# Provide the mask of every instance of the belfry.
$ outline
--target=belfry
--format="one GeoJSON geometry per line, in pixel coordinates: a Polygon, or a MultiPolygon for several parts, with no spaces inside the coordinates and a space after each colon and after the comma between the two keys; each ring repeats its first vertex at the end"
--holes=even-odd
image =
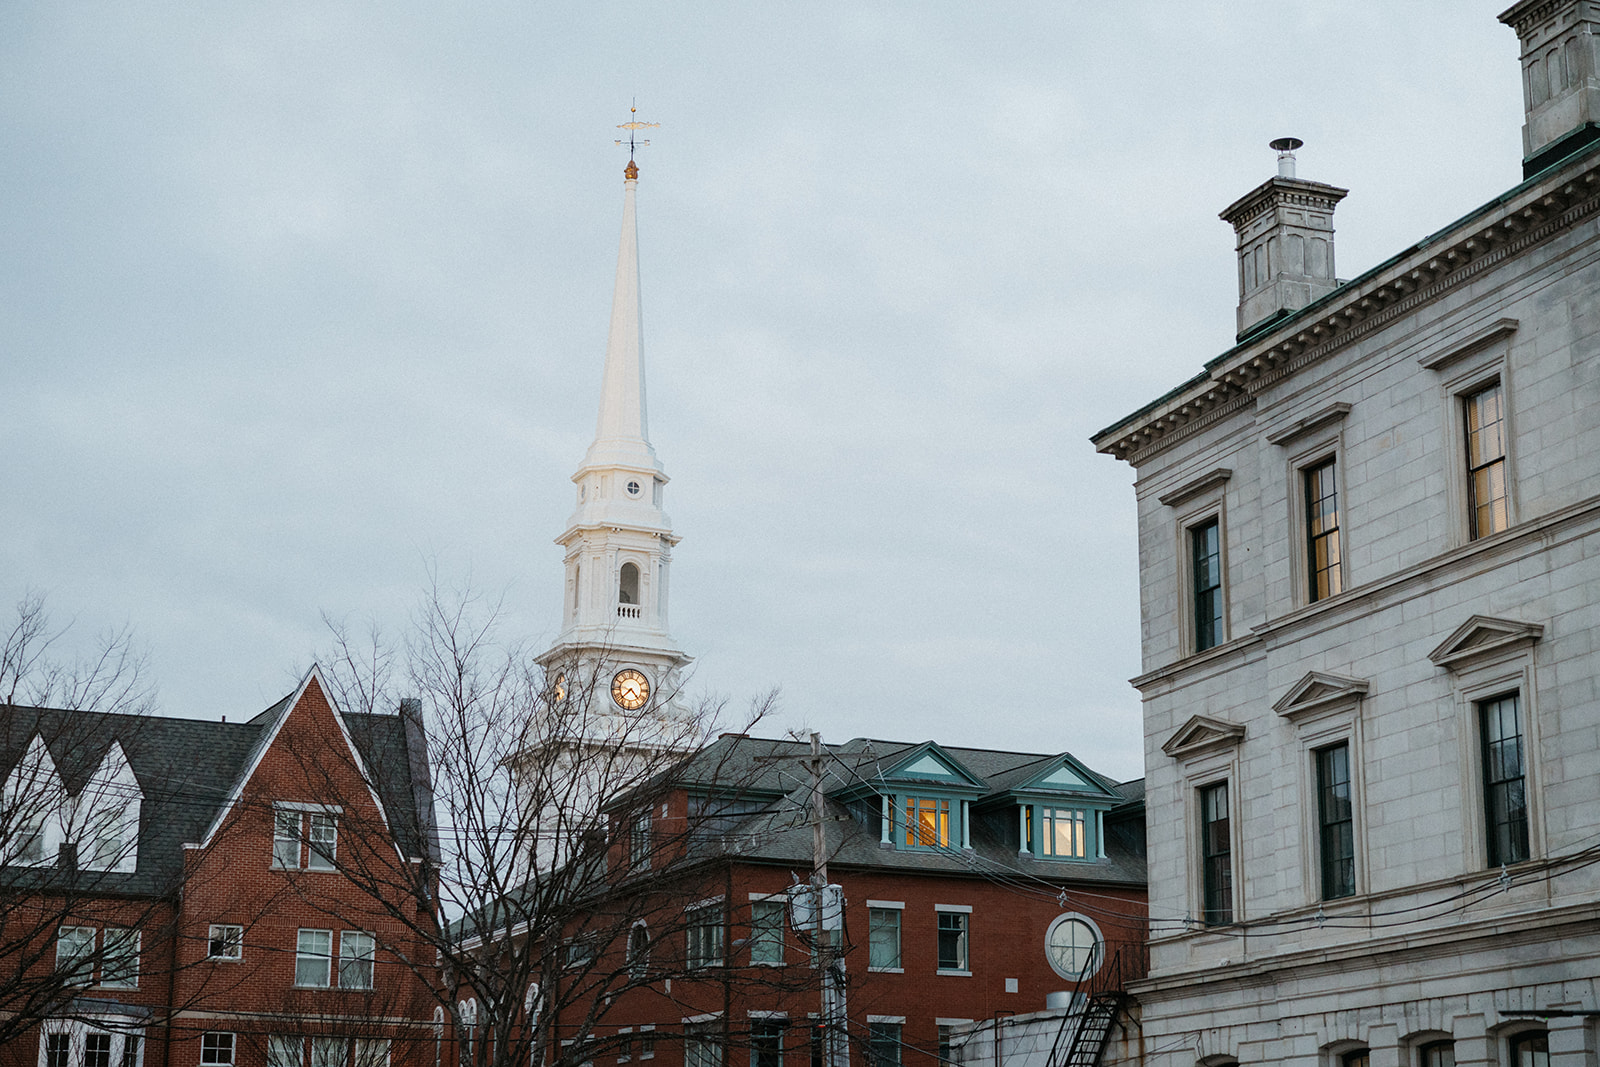
{"type": "Polygon", "coordinates": [[[625,171],[623,214],[614,293],[595,438],[574,475],[576,506],[557,542],[565,548],[562,628],[552,647],[539,657],[560,700],[579,690],[591,695],[593,713],[650,713],[670,720],[680,708],[681,673],[690,658],[676,646],[668,627],[669,581],[672,547],[678,542],[662,504],[668,479],[648,437],[645,370],[643,354],[636,211],[638,167],[631,157],[625,171]]]}

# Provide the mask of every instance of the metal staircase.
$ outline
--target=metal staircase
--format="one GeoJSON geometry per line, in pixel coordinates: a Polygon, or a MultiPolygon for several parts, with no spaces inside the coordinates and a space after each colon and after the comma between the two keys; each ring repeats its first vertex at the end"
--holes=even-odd
{"type": "Polygon", "coordinates": [[[1051,1050],[1046,1067],[1098,1067],[1113,1029],[1129,999],[1124,987],[1127,980],[1142,976],[1146,966],[1143,960],[1143,945],[1120,947],[1104,965],[1097,968],[1098,958],[1092,958],[1084,967],[1085,976],[1093,972],[1092,978],[1081,976],[1078,984],[1082,1005],[1065,1013],[1051,1050]]]}

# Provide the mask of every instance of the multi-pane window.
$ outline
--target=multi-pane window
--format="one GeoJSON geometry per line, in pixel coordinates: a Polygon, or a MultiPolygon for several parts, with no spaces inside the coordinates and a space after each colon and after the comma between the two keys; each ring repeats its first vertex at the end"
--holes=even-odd
{"type": "Polygon", "coordinates": [[[752,903],[750,958],[752,963],[778,964],[783,962],[785,905],[782,901],[757,901],[752,903]]]}
{"type": "Polygon", "coordinates": [[[52,1033],[45,1036],[45,1067],[71,1067],[71,1035],[64,1033],[52,1033]]]}
{"type": "Polygon", "coordinates": [[[1191,566],[1194,652],[1204,651],[1221,643],[1224,638],[1222,565],[1219,520],[1213,519],[1189,530],[1191,566]]]}
{"type": "Polygon", "coordinates": [[[691,1024],[684,1027],[684,1067],[722,1067],[722,1045],[715,1024],[691,1024]]]}
{"type": "Polygon", "coordinates": [[[336,870],[338,828],[336,813],[307,813],[291,810],[276,810],[274,814],[273,867],[291,869],[300,867],[304,855],[304,867],[313,870],[336,870]]]}
{"type": "Polygon", "coordinates": [[[1544,1031],[1516,1034],[1508,1041],[1509,1067],[1549,1067],[1548,1037],[1544,1031]]]}
{"type": "Polygon", "coordinates": [[[388,1067],[390,1060],[390,1039],[356,1038],[351,1041],[351,1067],[388,1067]]]}
{"type": "Polygon", "coordinates": [[[58,931],[55,970],[63,976],[63,981],[70,984],[88,984],[92,982],[94,961],[96,932],[93,927],[73,926],[62,926],[58,931]]]}
{"type": "Polygon", "coordinates": [[[648,810],[635,816],[631,823],[629,836],[630,860],[631,867],[641,870],[649,868],[652,848],[652,814],[648,810]]]}
{"type": "Polygon", "coordinates": [[[1448,1040],[1429,1043],[1419,1048],[1419,1057],[1420,1067],[1455,1067],[1453,1042],[1448,1040]]]}
{"type": "Polygon", "coordinates": [[[299,929],[297,940],[294,986],[326,989],[331,983],[332,935],[331,930],[299,929]]]}
{"type": "Polygon", "coordinates": [[[208,957],[212,959],[222,959],[237,960],[242,958],[243,927],[239,925],[225,924],[211,924],[208,933],[208,957]]]}
{"type": "Polygon", "coordinates": [[[1085,825],[1085,814],[1084,810],[1051,808],[1042,808],[1044,854],[1048,856],[1075,858],[1087,857],[1085,825]]]}
{"type": "Polygon", "coordinates": [[[375,953],[375,938],[371,933],[352,931],[342,931],[340,937],[339,986],[346,989],[373,989],[375,953]]]}
{"type": "Polygon", "coordinates": [[[687,962],[689,967],[704,967],[718,965],[722,960],[723,932],[723,916],[720,902],[689,909],[686,916],[687,934],[687,962]]]}
{"type": "Polygon", "coordinates": [[[567,942],[564,946],[564,965],[568,968],[582,968],[591,966],[596,960],[596,946],[593,940],[584,936],[567,942]]]}
{"type": "Polygon", "coordinates": [[[139,930],[109,927],[103,931],[102,973],[100,985],[112,988],[136,989],[138,984],[140,945],[141,940],[139,930]]]}
{"type": "Polygon", "coordinates": [[[202,1036],[200,1063],[206,1067],[230,1067],[234,1064],[235,1034],[226,1032],[206,1032],[202,1036]]]}
{"type": "Polygon", "coordinates": [[[1341,593],[1343,586],[1340,522],[1335,460],[1331,458],[1303,472],[1306,518],[1308,595],[1311,601],[1317,601],[1341,593]]]}
{"type": "Polygon", "coordinates": [[[655,1037],[653,1025],[640,1026],[639,1043],[639,1056],[640,1060],[653,1058],[655,1054],[655,1037]]]}
{"type": "Polygon", "coordinates": [[[941,970],[955,970],[964,971],[969,970],[968,913],[940,911],[936,914],[938,918],[937,937],[937,967],[941,970]]]}
{"type": "Polygon", "coordinates": [[[1370,1067],[1370,1051],[1366,1049],[1357,1049],[1342,1054],[1340,1058],[1341,1067],[1370,1067]]]}
{"type": "Polygon", "coordinates": [[[1523,738],[1520,726],[1518,694],[1512,693],[1478,704],[1483,753],[1485,809],[1488,859],[1491,867],[1527,860],[1530,855],[1523,738]]]}
{"type": "Polygon", "coordinates": [[[345,1067],[345,1059],[347,1051],[347,1040],[334,1037],[313,1037],[310,1041],[310,1067],[345,1067]]]}
{"type": "Polygon", "coordinates": [[[948,847],[950,842],[950,818],[951,802],[947,799],[909,797],[905,798],[905,842],[906,846],[948,847]]]}
{"type": "Polygon", "coordinates": [[[634,925],[630,930],[627,950],[629,970],[633,979],[643,979],[648,973],[650,957],[650,937],[648,928],[642,921],[634,925]]]}
{"type": "Polygon", "coordinates": [[[869,1067],[901,1067],[902,1032],[903,1024],[888,1022],[869,1022],[869,1067]]]}
{"type": "Polygon", "coordinates": [[[946,1024],[937,1024],[938,1048],[938,1059],[941,1064],[948,1065],[960,1064],[959,1047],[955,1045],[953,1041],[954,1025],[946,1024]]]}
{"type": "Polygon", "coordinates": [[[898,969],[902,967],[901,946],[901,910],[888,908],[869,908],[869,966],[873,968],[898,969]]]}
{"type": "Polygon", "coordinates": [[[1322,894],[1323,899],[1335,899],[1353,895],[1355,891],[1355,853],[1353,829],[1353,812],[1348,742],[1321,749],[1315,753],[1317,775],[1319,834],[1322,894]]]}
{"type": "Polygon", "coordinates": [[[786,1020],[776,1019],[760,1019],[752,1022],[750,1044],[750,1067],[782,1067],[783,1059],[783,1040],[787,1024],[786,1020]]]}
{"type": "Polygon", "coordinates": [[[1206,925],[1227,924],[1233,922],[1233,898],[1229,801],[1226,782],[1201,788],[1200,795],[1203,920],[1206,925]]]}
{"type": "Polygon", "coordinates": [[[280,1035],[270,1035],[267,1042],[267,1067],[304,1067],[304,1039],[298,1036],[280,1035]]]}
{"type": "Polygon", "coordinates": [[[112,1036],[108,1033],[92,1033],[86,1035],[84,1041],[84,1052],[82,1060],[83,1067],[110,1067],[112,1036]]]}
{"type": "Polygon", "coordinates": [[[140,1067],[141,1059],[140,1054],[141,1036],[134,1034],[127,1034],[124,1038],[123,1048],[120,1067],[140,1067]]]}
{"type": "Polygon", "coordinates": [[[1506,529],[1509,525],[1503,391],[1499,381],[1463,398],[1467,454],[1469,534],[1474,539],[1506,529]]]}

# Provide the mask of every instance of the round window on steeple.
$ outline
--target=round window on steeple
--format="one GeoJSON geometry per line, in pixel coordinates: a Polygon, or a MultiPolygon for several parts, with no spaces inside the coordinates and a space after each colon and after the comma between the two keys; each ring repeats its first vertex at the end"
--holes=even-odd
{"type": "Polygon", "coordinates": [[[630,496],[638,496],[641,491],[641,485],[636,481],[631,481],[627,483],[626,490],[630,496]]]}

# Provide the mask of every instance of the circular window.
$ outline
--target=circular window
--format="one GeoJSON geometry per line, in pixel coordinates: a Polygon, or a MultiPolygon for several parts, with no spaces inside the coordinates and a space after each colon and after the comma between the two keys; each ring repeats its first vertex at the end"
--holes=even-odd
{"type": "Polygon", "coordinates": [[[634,496],[638,496],[641,491],[641,485],[636,481],[631,481],[627,483],[626,489],[629,495],[634,496]]]}
{"type": "Polygon", "coordinates": [[[1049,926],[1045,939],[1047,960],[1054,971],[1063,978],[1075,981],[1091,976],[1098,970],[1102,955],[1102,941],[1099,931],[1088,917],[1070,913],[1057,917],[1049,926]]]}

